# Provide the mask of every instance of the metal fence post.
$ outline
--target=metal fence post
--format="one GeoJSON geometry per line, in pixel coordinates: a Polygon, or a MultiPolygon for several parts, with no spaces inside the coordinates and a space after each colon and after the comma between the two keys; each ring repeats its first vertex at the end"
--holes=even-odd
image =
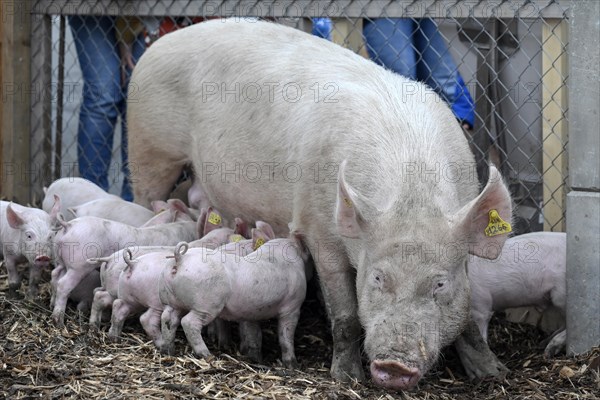
{"type": "Polygon", "coordinates": [[[570,35],[569,46],[570,57],[569,94],[569,125],[570,131],[569,154],[569,182],[571,190],[567,198],[567,354],[577,354],[587,351],[592,347],[600,344],[600,250],[600,174],[598,166],[598,159],[600,155],[600,136],[597,131],[600,124],[600,81],[600,27],[598,23],[600,16],[600,3],[595,0],[586,0],[571,3],[570,35]]]}

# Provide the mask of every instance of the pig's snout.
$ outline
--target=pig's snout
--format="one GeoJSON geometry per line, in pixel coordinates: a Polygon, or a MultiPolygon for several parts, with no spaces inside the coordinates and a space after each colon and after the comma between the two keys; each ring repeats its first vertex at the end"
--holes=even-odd
{"type": "Polygon", "coordinates": [[[417,368],[409,367],[397,361],[391,360],[373,360],[370,365],[370,369],[373,381],[378,385],[389,389],[400,390],[412,389],[417,383],[421,377],[421,371],[417,368]]]}
{"type": "Polygon", "coordinates": [[[38,255],[34,260],[34,264],[38,267],[47,267],[50,263],[51,259],[49,256],[45,255],[38,255]]]}

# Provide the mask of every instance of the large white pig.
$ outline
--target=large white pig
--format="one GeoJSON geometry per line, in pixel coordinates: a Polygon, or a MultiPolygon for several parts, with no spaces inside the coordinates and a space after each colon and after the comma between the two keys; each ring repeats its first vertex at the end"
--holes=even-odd
{"type": "Polygon", "coordinates": [[[372,377],[377,384],[394,389],[413,388],[436,360],[442,347],[459,337],[467,370],[477,376],[498,375],[505,369],[485,345],[476,328],[460,335],[469,318],[469,287],[465,266],[468,252],[485,257],[496,258],[505,240],[512,211],[510,196],[497,170],[491,167],[489,182],[480,194],[472,155],[463,133],[446,103],[425,85],[404,78],[337,45],[275,23],[229,19],[201,23],[164,36],[143,54],[133,74],[128,103],[129,151],[136,202],[147,207],[153,199],[166,199],[185,164],[192,164],[199,187],[207,201],[221,209],[225,217],[270,221],[277,235],[285,235],[292,220],[292,229],[303,231],[318,272],[332,326],[334,345],[331,373],[335,379],[365,378],[360,360],[361,324],[364,331],[364,348],[369,358],[372,377]]]}

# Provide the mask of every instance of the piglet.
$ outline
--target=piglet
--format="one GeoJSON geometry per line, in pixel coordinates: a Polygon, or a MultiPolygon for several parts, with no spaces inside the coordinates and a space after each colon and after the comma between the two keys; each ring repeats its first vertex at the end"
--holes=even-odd
{"type": "Polygon", "coordinates": [[[53,207],[54,201],[54,195],[58,195],[61,199],[60,213],[68,220],[72,219],[71,213],[67,209],[72,208],[96,199],[105,198],[121,200],[120,197],[110,194],[92,182],[82,178],[76,177],[65,177],[54,181],[48,188],[44,188],[45,196],[42,203],[42,209],[50,214],[53,207]]]}
{"type": "MultiPolygon", "coordinates": [[[[101,264],[100,271],[101,285],[94,290],[92,308],[90,319],[90,328],[96,328],[99,326],[102,312],[113,305],[114,301],[118,296],[118,291],[119,279],[121,272],[128,266],[124,259],[126,250],[131,252],[132,257],[136,258],[150,253],[159,252],[164,252],[171,255],[175,247],[171,246],[138,246],[120,250],[106,257],[91,258],[86,261],[91,264],[101,264]]],[[[203,223],[198,225],[198,229],[203,229],[201,232],[202,238],[189,243],[190,247],[198,247],[209,246],[207,247],[219,246],[226,243],[232,238],[236,238],[236,235],[241,237],[238,231],[244,228],[243,221],[240,221],[234,230],[217,225],[203,223]],[[213,225],[218,228],[212,229],[213,225]]],[[[209,213],[205,209],[203,217],[208,218],[209,213]]],[[[210,212],[220,215],[216,210],[210,209],[210,212]]],[[[172,210],[167,210],[160,213],[168,213],[173,212],[172,210]]]]}
{"type": "Polygon", "coordinates": [[[278,331],[284,367],[292,368],[297,365],[294,349],[294,334],[306,292],[305,263],[309,255],[297,234],[292,234],[289,238],[272,240],[264,244],[251,254],[241,258],[236,252],[221,252],[222,257],[206,257],[205,249],[190,249],[176,253],[173,266],[163,270],[159,286],[160,300],[165,306],[162,317],[162,328],[168,332],[181,323],[187,338],[197,356],[205,357],[211,355],[201,335],[202,328],[210,323],[216,317],[232,321],[257,321],[277,317],[279,321],[278,331]]]}
{"type": "MultiPolygon", "coordinates": [[[[542,310],[550,306],[557,307],[565,316],[566,298],[566,234],[555,232],[535,232],[514,237],[507,239],[500,256],[494,261],[473,256],[468,263],[468,273],[471,289],[471,314],[474,321],[478,326],[483,339],[487,341],[487,330],[490,319],[494,312],[515,307],[534,306],[542,310]]],[[[555,355],[565,348],[566,330],[562,329],[555,333],[544,351],[547,357],[555,355]]]]}
{"type": "Polygon", "coordinates": [[[4,263],[8,272],[9,296],[14,297],[21,284],[21,277],[17,269],[17,263],[24,261],[29,262],[29,287],[27,295],[30,299],[36,297],[38,293],[38,287],[43,267],[48,266],[53,257],[52,246],[53,226],[61,206],[61,199],[54,194],[54,202],[49,214],[42,210],[35,208],[31,208],[0,200],[0,252],[4,257],[4,263]]]}
{"type": "Polygon", "coordinates": [[[65,267],[65,273],[52,280],[52,284],[56,294],[53,306],[53,321],[58,327],[63,324],[66,302],[71,292],[87,274],[97,267],[87,262],[88,257],[105,257],[124,247],[152,245],[160,246],[174,245],[183,240],[191,241],[197,238],[196,223],[192,222],[181,222],[158,225],[144,228],[138,228],[117,222],[95,217],[82,217],[68,222],[58,218],[63,228],[56,233],[54,240],[54,245],[57,252],[56,257],[57,267],[65,267]]]}
{"type": "Polygon", "coordinates": [[[124,223],[132,226],[139,227],[143,225],[155,215],[152,211],[135,203],[118,198],[106,198],[96,199],[86,203],[68,208],[68,211],[75,217],[91,216],[124,223]]]}

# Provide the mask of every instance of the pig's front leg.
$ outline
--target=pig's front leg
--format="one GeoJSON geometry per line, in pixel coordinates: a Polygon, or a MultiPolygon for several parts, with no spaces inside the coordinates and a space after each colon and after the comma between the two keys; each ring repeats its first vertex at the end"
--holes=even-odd
{"type": "Polygon", "coordinates": [[[331,370],[331,375],[335,380],[346,381],[353,379],[364,381],[365,377],[360,358],[360,348],[361,326],[358,318],[355,276],[346,255],[337,250],[342,246],[325,240],[310,247],[310,251],[313,256],[325,301],[328,314],[332,325],[333,347],[333,356],[331,370]],[[323,243],[329,243],[324,247],[323,243]]]}
{"type": "Polygon", "coordinates": [[[41,281],[42,269],[44,267],[33,264],[29,268],[29,286],[27,294],[27,298],[31,300],[36,299],[39,293],[39,285],[41,281]]]}
{"type": "Polygon", "coordinates": [[[262,332],[259,322],[249,321],[240,321],[239,325],[240,347],[240,353],[248,357],[255,362],[262,362],[262,332]]]}
{"type": "Polygon", "coordinates": [[[52,317],[55,326],[60,327],[64,326],[64,316],[68,299],[70,294],[73,290],[83,279],[86,275],[86,273],[79,270],[72,269],[68,269],[64,275],[58,280],[52,317]]]}
{"type": "Polygon", "coordinates": [[[9,290],[8,294],[10,298],[17,298],[17,292],[21,285],[21,277],[18,271],[17,266],[17,260],[15,256],[6,254],[6,252],[4,252],[5,257],[4,264],[7,270],[8,276],[9,290]]]}
{"type": "Polygon", "coordinates": [[[490,349],[488,345],[484,340],[476,324],[470,320],[465,331],[455,340],[455,346],[466,373],[469,379],[479,379],[487,377],[495,377],[503,379],[509,371],[490,349]]]}

